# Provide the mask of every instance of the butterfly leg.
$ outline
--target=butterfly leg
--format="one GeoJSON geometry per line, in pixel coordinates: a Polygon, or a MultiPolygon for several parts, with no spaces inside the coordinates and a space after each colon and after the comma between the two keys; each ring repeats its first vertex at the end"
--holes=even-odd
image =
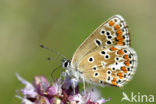
{"type": "Polygon", "coordinates": [[[74,91],[74,96],[76,94],[75,91],[75,89],[79,81],[75,78],[73,78],[71,79],[72,85],[72,87],[74,91]]]}
{"type": "Polygon", "coordinates": [[[69,70],[65,70],[64,76],[66,77],[70,75],[70,74],[69,70]]]}
{"type": "Polygon", "coordinates": [[[84,93],[86,93],[86,90],[85,81],[83,77],[82,82],[83,80],[83,85],[84,93]]]}

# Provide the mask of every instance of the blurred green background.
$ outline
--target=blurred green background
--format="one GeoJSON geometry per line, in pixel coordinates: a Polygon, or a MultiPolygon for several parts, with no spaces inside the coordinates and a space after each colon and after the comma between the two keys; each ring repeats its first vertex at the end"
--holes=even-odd
{"type": "MultiPolygon", "coordinates": [[[[43,44],[60,52],[66,56],[70,59],[76,49],[87,36],[102,23],[107,19],[112,16],[116,14],[120,14],[125,18],[129,25],[132,41],[132,46],[136,51],[139,57],[138,64],[137,72],[132,81],[127,84],[123,89],[111,87],[104,87],[106,88],[97,87],[102,91],[102,96],[107,98],[111,97],[112,99],[108,104],[121,104],[122,92],[124,91],[130,96],[131,92],[144,94],[149,95],[151,94],[156,96],[156,67],[155,69],[156,61],[156,31],[155,33],[156,27],[156,0],[0,0],[0,83],[0,104],[20,104],[20,100],[17,98],[15,98],[16,90],[23,87],[16,78],[15,73],[18,72],[21,76],[30,81],[32,81],[35,75],[44,75],[50,79],[50,74],[54,68],[60,65],[60,61],[48,61],[45,59],[49,56],[53,57],[57,56],[46,50],[40,48],[39,45],[43,44]]],[[[55,73],[59,76],[60,70],[55,73]]],[[[125,101],[122,103],[130,103],[125,101]]]]}

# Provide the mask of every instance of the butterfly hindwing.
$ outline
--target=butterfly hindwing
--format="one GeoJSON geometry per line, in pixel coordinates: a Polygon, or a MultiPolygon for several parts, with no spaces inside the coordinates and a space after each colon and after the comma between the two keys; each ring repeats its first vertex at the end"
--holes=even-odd
{"type": "Polygon", "coordinates": [[[115,45],[117,46],[109,46],[104,48],[102,47],[95,51],[85,56],[81,61],[78,68],[80,72],[82,72],[84,79],[88,82],[94,83],[97,85],[105,86],[106,85],[111,85],[121,87],[127,83],[129,81],[130,81],[136,69],[137,61],[136,63],[137,57],[137,56],[134,50],[126,46],[121,46],[115,45]]]}
{"type": "Polygon", "coordinates": [[[99,47],[104,46],[114,45],[125,46],[129,46],[130,44],[130,39],[127,25],[123,18],[119,15],[116,15],[110,18],[96,29],[85,41],[81,44],[74,54],[71,62],[72,67],[76,69],[78,67],[79,63],[82,59],[85,56],[91,52],[97,50],[99,47]]]}

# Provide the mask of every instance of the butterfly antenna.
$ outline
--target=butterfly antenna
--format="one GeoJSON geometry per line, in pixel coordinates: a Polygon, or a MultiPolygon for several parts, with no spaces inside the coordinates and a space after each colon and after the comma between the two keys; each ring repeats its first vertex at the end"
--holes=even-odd
{"type": "MultiPolygon", "coordinates": [[[[47,60],[50,61],[56,60],[60,60],[60,58],[56,57],[48,57],[47,60]]],[[[61,59],[62,59],[62,58],[61,57],[61,59]]]]}
{"type": "Polygon", "coordinates": [[[53,75],[55,71],[62,67],[62,65],[59,65],[59,66],[52,70],[51,74],[51,78],[53,82],[54,80],[54,79],[53,75]]]}
{"type": "Polygon", "coordinates": [[[40,47],[48,50],[58,55],[59,56],[63,57],[61,58],[66,58],[66,57],[57,51],[51,48],[46,47],[46,46],[41,44],[40,47]]]}

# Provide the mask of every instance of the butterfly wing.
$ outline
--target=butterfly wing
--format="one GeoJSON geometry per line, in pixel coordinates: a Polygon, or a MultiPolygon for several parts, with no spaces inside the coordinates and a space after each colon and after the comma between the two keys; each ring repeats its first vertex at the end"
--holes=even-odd
{"type": "Polygon", "coordinates": [[[81,61],[78,67],[79,71],[83,74],[83,77],[87,82],[94,83],[97,85],[111,85],[120,87],[124,86],[127,82],[131,80],[136,69],[137,63],[137,57],[136,52],[132,49],[126,46],[120,46],[114,45],[116,46],[109,46],[105,48],[102,47],[95,51],[85,56],[81,61]]]}
{"type": "Polygon", "coordinates": [[[110,18],[101,25],[86,39],[79,47],[74,54],[71,63],[71,65],[73,69],[77,69],[78,66],[80,61],[82,60],[82,58],[91,52],[96,50],[98,48],[102,46],[114,45],[125,46],[129,46],[130,44],[130,39],[127,25],[123,18],[119,15],[116,15],[110,18]]]}

